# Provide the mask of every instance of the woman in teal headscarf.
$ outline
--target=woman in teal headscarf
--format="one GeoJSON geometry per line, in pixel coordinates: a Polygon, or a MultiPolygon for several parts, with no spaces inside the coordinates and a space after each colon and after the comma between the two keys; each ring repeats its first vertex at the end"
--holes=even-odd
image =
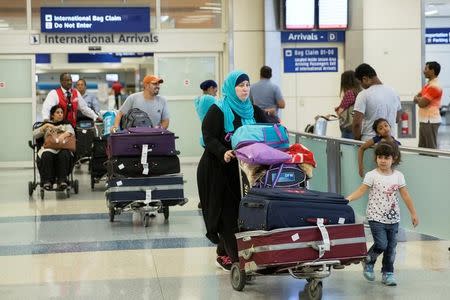
{"type": "MultiPolygon", "coordinates": [[[[213,80],[205,80],[200,85],[201,90],[202,88],[203,94],[195,98],[194,101],[196,111],[201,123],[203,120],[210,107],[216,102],[217,88],[217,83],[213,80]]],[[[205,147],[202,136],[200,139],[200,143],[202,147],[205,147]]]]}
{"type": "Polygon", "coordinates": [[[231,263],[238,261],[236,241],[234,234],[238,231],[237,223],[240,197],[240,188],[238,164],[232,151],[230,142],[225,139],[226,135],[233,132],[244,124],[253,124],[257,122],[266,122],[265,114],[262,110],[252,104],[249,99],[250,84],[248,75],[241,71],[233,71],[226,77],[222,89],[222,98],[209,109],[202,123],[202,133],[205,145],[205,150],[199,163],[197,179],[200,200],[207,231],[206,235],[212,242],[216,244],[223,240],[228,257],[218,257],[217,262],[222,268],[231,269],[231,263]]]}

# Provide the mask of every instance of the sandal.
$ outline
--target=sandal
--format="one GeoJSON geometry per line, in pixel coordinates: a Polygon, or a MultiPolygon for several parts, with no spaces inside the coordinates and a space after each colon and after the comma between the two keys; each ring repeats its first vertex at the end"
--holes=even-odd
{"type": "Polygon", "coordinates": [[[51,190],[52,186],[51,182],[46,182],[43,184],[43,188],[46,190],[51,190]]]}
{"type": "Polygon", "coordinates": [[[57,189],[61,190],[63,190],[67,189],[68,185],[66,182],[61,182],[58,187],[60,187],[57,189]]]}

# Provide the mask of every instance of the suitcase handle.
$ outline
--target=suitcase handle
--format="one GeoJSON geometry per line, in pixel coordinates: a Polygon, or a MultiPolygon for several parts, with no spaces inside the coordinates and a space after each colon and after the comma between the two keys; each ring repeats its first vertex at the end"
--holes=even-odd
{"type": "Polygon", "coordinates": [[[244,207],[253,208],[264,208],[265,205],[261,203],[250,203],[244,202],[243,205],[244,207]]]}

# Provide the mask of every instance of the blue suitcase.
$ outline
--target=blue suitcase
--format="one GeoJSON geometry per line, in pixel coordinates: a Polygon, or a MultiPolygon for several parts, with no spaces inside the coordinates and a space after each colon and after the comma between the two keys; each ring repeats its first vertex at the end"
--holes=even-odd
{"type": "Polygon", "coordinates": [[[296,189],[290,188],[268,189],[262,189],[254,188],[241,200],[238,220],[240,231],[257,230],[271,230],[280,228],[310,226],[316,224],[317,218],[323,218],[325,224],[348,224],[355,223],[355,217],[354,212],[351,206],[347,205],[348,201],[339,194],[312,191],[300,188],[296,189]]]}

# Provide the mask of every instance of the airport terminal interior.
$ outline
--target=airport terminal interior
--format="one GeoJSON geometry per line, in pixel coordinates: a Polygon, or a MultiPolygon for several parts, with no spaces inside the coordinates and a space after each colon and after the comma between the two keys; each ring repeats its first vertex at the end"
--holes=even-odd
{"type": "MultiPolygon", "coordinates": [[[[450,0],[389,0],[301,1],[313,10],[332,3],[345,4],[345,26],[329,34],[338,38],[317,43],[284,41],[280,31],[305,35],[332,30],[318,27],[318,12],[312,15],[312,27],[298,31],[278,23],[286,21],[286,5],[297,2],[286,0],[129,0],[87,1],[83,0],[17,0],[0,2],[0,38],[9,43],[0,42],[0,111],[6,116],[1,120],[0,179],[0,299],[147,299],[151,300],[202,299],[310,299],[307,280],[285,274],[248,277],[243,291],[236,291],[231,285],[231,272],[216,266],[216,246],[208,240],[201,210],[198,206],[197,169],[203,150],[199,143],[200,125],[192,100],[200,94],[199,83],[205,79],[216,79],[220,88],[227,73],[235,68],[247,70],[252,83],[258,81],[260,65],[271,65],[274,73],[272,80],[280,86],[287,102],[280,118],[291,134],[290,139],[304,142],[314,152],[318,165],[307,187],[323,191],[334,190],[346,195],[361,182],[354,167],[359,142],[340,139],[338,122],[329,122],[326,137],[305,134],[304,129],[318,115],[331,113],[339,101],[339,80],[341,72],[367,60],[379,71],[381,79],[399,92],[403,109],[408,113],[407,124],[398,128],[403,158],[401,168],[417,208],[421,223],[416,229],[410,225],[408,212],[403,204],[395,263],[396,287],[381,284],[381,256],[375,266],[376,281],[370,282],[363,277],[362,263],[334,269],[322,281],[321,299],[428,299],[450,299],[450,235],[448,185],[450,170],[450,0]],[[42,121],[42,104],[50,91],[60,86],[59,78],[62,72],[69,72],[74,83],[81,78],[86,80],[88,92],[96,95],[99,101],[99,114],[115,110],[115,99],[111,87],[117,80],[123,85],[119,105],[128,95],[142,90],[142,79],[150,73],[163,77],[160,94],[168,99],[171,121],[169,129],[177,135],[176,146],[180,153],[185,203],[150,215],[138,210],[125,211],[115,216],[112,223],[106,196],[108,179],[105,173],[93,181],[89,168],[89,158],[79,161],[73,169],[73,179],[78,181],[77,191],[43,191],[39,185],[30,190],[30,183],[39,183],[40,177],[32,158],[33,150],[28,146],[33,122],[42,121]],[[130,7],[149,8],[148,30],[128,33],[101,31],[55,32],[41,17],[41,8],[83,14],[93,6],[99,15],[112,8],[115,14],[127,13],[130,7]],[[418,128],[417,111],[412,99],[425,81],[422,75],[423,63],[430,60],[440,61],[442,68],[440,82],[444,91],[441,108],[442,122],[438,132],[436,153],[417,148],[418,128]],[[319,56],[335,64],[331,71],[305,72],[285,66],[292,61],[288,53],[295,48],[335,49],[332,56],[319,56]],[[336,142],[340,148],[339,168],[335,169],[327,146],[336,142]],[[63,35],[83,38],[89,42],[58,44],[54,42],[63,35]],[[109,37],[116,42],[94,43],[93,38],[109,37]],[[374,33],[388,40],[380,46],[374,33]],[[150,43],[143,45],[137,38],[150,38],[150,43]],[[31,70],[31,77],[16,79],[17,74],[29,74],[31,70]],[[384,8],[392,4],[393,16],[384,8]],[[128,37],[128,42],[121,44],[120,39],[128,37]],[[26,121],[13,126],[18,119],[26,121]],[[346,39],[340,37],[345,30],[346,39]]],[[[366,200],[353,205],[359,222],[364,223],[367,246],[371,247],[373,240],[370,229],[364,217],[366,200]]]]}

